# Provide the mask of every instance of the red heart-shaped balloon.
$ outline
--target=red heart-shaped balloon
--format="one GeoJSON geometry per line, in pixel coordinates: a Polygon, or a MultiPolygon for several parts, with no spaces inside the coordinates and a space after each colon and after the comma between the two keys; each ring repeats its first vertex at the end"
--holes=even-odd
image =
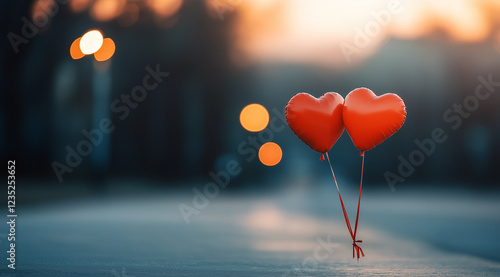
{"type": "Polygon", "coordinates": [[[343,119],[345,127],[355,146],[361,151],[367,151],[373,148],[391,136],[401,128],[406,118],[406,108],[402,99],[397,95],[392,93],[376,96],[374,92],[366,88],[359,88],[350,92],[345,98],[343,110],[343,119]]]}
{"type": "Polygon", "coordinates": [[[342,119],[343,97],[337,93],[331,92],[327,92],[318,99],[306,93],[301,93],[297,94],[291,98],[286,107],[286,117],[288,124],[292,130],[300,139],[314,150],[320,153],[324,153],[330,150],[331,148],[342,134],[345,128],[342,119]]]}

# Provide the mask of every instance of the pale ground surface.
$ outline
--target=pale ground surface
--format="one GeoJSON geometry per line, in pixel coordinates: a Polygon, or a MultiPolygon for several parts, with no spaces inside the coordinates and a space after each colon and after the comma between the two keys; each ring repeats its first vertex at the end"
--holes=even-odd
{"type": "MultiPolygon", "coordinates": [[[[19,213],[17,229],[17,271],[7,271],[5,259],[6,240],[2,237],[2,266],[0,276],[119,276],[123,277],[170,276],[446,276],[500,276],[500,205],[498,193],[474,194],[463,193],[452,195],[384,191],[378,193],[367,191],[363,196],[359,234],[366,257],[357,262],[352,257],[351,242],[344,224],[337,198],[331,188],[324,186],[313,192],[297,191],[263,197],[254,196],[236,197],[223,191],[197,216],[193,216],[191,224],[186,225],[178,210],[178,203],[192,204],[192,196],[161,193],[150,196],[93,197],[54,204],[27,205],[19,213]],[[326,241],[328,253],[318,240],[326,241]]],[[[351,215],[354,211],[356,195],[347,190],[344,194],[351,215]]]]}

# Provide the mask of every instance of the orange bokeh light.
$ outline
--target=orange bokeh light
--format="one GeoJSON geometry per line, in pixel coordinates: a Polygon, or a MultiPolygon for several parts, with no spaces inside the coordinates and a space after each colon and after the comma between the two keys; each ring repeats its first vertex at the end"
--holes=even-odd
{"type": "Polygon", "coordinates": [[[90,3],[90,0],[71,0],[69,3],[70,8],[73,12],[78,13],[76,12],[81,12],[86,9],[87,9],[90,3]]]}
{"type": "Polygon", "coordinates": [[[81,51],[80,47],[80,43],[81,37],[78,37],[71,45],[70,50],[70,54],[72,58],[76,60],[76,59],[80,59],[86,55],[81,51]]]}
{"type": "Polygon", "coordinates": [[[267,127],[269,120],[269,114],[266,108],[259,104],[250,104],[243,108],[240,114],[240,122],[243,127],[247,130],[253,132],[258,132],[262,130],[267,127]]]}
{"type": "Polygon", "coordinates": [[[80,59],[87,55],[93,54],[95,59],[98,61],[105,61],[109,59],[114,55],[116,48],[114,41],[110,38],[103,38],[102,33],[98,30],[91,30],[75,40],[71,45],[70,50],[70,54],[73,59],[80,59]]]}
{"type": "Polygon", "coordinates": [[[182,5],[183,1],[181,0],[147,0],[147,4],[158,16],[166,18],[171,16],[175,14],[180,8],[182,5]]]}
{"type": "Polygon", "coordinates": [[[55,11],[59,8],[55,5],[59,5],[53,0],[38,0],[33,2],[31,10],[31,19],[37,23],[45,25],[50,19],[50,18],[47,14],[51,12],[55,11]]]}
{"type": "Polygon", "coordinates": [[[104,61],[110,59],[113,55],[115,51],[115,44],[113,40],[109,38],[105,38],[101,47],[98,51],[94,53],[94,56],[97,61],[104,61]]]}
{"type": "Polygon", "coordinates": [[[93,3],[90,11],[93,18],[100,21],[108,21],[113,19],[119,16],[125,6],[126,1],[122,0],[98,0],[93,3]]]}
{"type": "Polygon", "coordinates": [[[123,27],[127,27],[131,26],[136,23],[139,17],[140,12],[139,8],[136,4],[130,3],[131,4],[127,4],[123,10],[122,14],[117,18],[118,23],[123,27]]]}
{"type": "Polygon", "coordinates": [[[277,164],[281,161],[282,157],[282,150],[279,145],[273,142],[268,142],[266,143],[260,147],[258,155],[259,155],[259,159],[264,165],[269,166],[273,166],[277,164]]]}

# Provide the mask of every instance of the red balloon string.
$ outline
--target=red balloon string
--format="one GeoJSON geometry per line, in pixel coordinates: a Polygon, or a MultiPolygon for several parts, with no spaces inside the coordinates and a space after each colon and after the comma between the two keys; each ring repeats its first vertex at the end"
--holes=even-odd
{"type": "MultiPolygon", "coordinates": [[[[361,198],[362,188],[363,177],[364,169],[364,160],[365,158],[364,151],[361,152],[362,158],[362,164],[360,182],[360,186],[358,200],[358,204],[357,211],[356,220],[355,224],[354,237],[356,237],[358,224],[359,214],[361,198]]],[[[362,254],[364,252],[360,249],[361,251],[362,254]]],[[[358,254],[358,260],[359,258],[359,252],[358,254]]],[[[364,257],[364,254],[363,255],[364,257]]]]}
{"type": "Polygon", "coordinates": [[[332,173],[337,190],[342,208],[343,213],[348,230],[351,237],[353,241],[352,246],[353,244],[353,258],[357,257],[359,262],[360,254],[364,258],[364,253],[358,243],[362,243],[362,240],[357,240],[356,237],[358,223],[360,203],[361,195],[362,181],[364,166],[364,154],[363,157],[362,166],[361,179],[360,192],[358,200],[358,207],[356,217],[355,229],[353,233],[347,212],[345,208],[337,182],[329,157],[328,153],[325,153],[328,162],[332,173]]]}

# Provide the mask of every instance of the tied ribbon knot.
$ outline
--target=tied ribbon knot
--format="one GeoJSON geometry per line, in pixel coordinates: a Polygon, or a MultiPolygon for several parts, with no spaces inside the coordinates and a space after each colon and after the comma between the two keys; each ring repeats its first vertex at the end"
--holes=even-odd
{"type": "Polygon", "coordinates": [[[357,258],[358,262],[360,257],[365,257],[364,253],[358,243],[362,243],[362,240],[357,240],[356,237],[358,224],[360,205],[362,186],[363,175],[364,167],[364,151],[359,155],[362,157],[362,161],[361,178],[359,195],[358,200],[358,204],[356,216],[354,232],[353,231],[343,202],[334,172],[329,158],[328,153],[324,153],[326,157],[330,167],[335,183],[338,193],[343,213],[349,233],[353,241],[352,246],[353,244],[353,258],[357,258]]]}
{"type": "Polygon", "coordinates": [[[352,244],[353,246],[353,258],[355,258],[355,252],[357,255],[357,259],[359,260],[360,256],[360,252],[363,258],[364,257],[364,253],[360,246],[356,244],[358,243],[362,243],[362,240],[354,240],[352,244]]]}

